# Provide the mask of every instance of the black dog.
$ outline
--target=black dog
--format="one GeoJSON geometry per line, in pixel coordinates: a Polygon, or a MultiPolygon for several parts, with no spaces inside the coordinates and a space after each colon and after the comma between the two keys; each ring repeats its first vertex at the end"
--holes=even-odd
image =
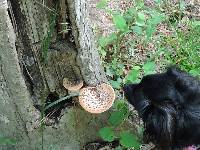
{"type": "Polygon", "coordinates": [[[158,74],[148,75],[143,78],[139,84],[130,84],[125,86],[124,89],[125,95],[129,102],[129,103],[133,105],[138,112],[139,116],[143,119],[145,129],[144,134],[144,139],[147,143],[150,141],[157,145],[159,150],[181,150],[185,147],[192,145],[196,145],[200,144],[200,81],[186,73],[176,68],[173,67],[168,69],[165,73],[158,74]]]}

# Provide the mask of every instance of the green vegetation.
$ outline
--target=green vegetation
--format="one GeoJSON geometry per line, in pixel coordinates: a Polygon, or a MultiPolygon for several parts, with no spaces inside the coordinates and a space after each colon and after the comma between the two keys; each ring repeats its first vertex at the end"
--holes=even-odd
{"type": "Polygon", "coordinates": [[[54,29],[55,31],[56,19],[56,12],[52,12],[50,15],[50,23],[49,27],[47,31],[47,33],[42,42],[42,58],[44,63],[47,63],[48,55],[48,50],[50,46],[51,40],[53,35],[54,29]]]}
{"type": "MultiPolygon", "coordinates": [[[[200,60],[199,62],[200,54],[200,21],[194,19],[194,17],[188,16],[184,13],[188,5],[183,1],[173,5],[171,1],[151,0],[155,4],[151,6],[144,4],[143,0],[132,0],[133,4],[128,8],[122,12],[108,8],[107,4],[112,2],[112,0],[102,0],[97,4],[97,8],[103,10],[111,16],[115,31],[106,36],[99,37],[98,43],[99,45],[99,51],[105,71],[110,83],[118,94],[124,83],[138,83],[144,74],[146,75],[161,71],[170,65],[176,65],[182,69],[196,76],[200,76],[200,60]],[[137,55],[142,59],[135,59],[137,55]]],[[[110,117],[108,120],[108,126],[100,129],[99,133],[102,139],[109,142],[113,141],[114,139],[118,139],[121,145],[121,149],[134,147],[135,149],[139,148],[140,142],[135,134],[133,134],[128,131],[120,131],[119,136],[115,131],[127,118],[129,114],[128,108],[124,105],[123,109],[117,109],[112,112],[110,117]]],[[[124,100],[116,100],[121,102],[124,100]]]]}
{"type": "Polygon", "coordinates": [[[123,123],[125,119],[127,119],[129,112],[127,103],[121,100],[118,101],[117,100],[114,106],[113,111],[110,116],[108,120],[108,124],[107,126],[100,129],[99,132],[100,137],[105,141],[110,142],[114,141],[115,140],[119,140],[121,146],[119,146],[115,149],[120,150],[121,150],[124,148],[130,148],[134,147],[136,150],[139,149],[140,145],[140,141],[138,137],[134,134],[127,130],[125,131],[123,128],[123,123]]]}
{"type": "Polygon", "coordinates": [[[0,145],[14,145],[18,142],[16,140],[8,137],[1,137],[0,135],[0,145]]]}
{"type": "Polygon", "coordinates": [[[181,67],[180,68],[187,71],[192,74],[196,76],[200,76],[200,37],[200,22],[188,22],[189,29],[185,32],[180,29],[177,29],[174,36],[164,37],[163,40],[163,46],[165,46],[169,45],[169,48],[168,53],[165,53],[165,58],[172,64],[179,64],[177,65],[181,67]]]}
{"type": "MultiPolygon", "coordinates": [[[[169,1],[153,0],[154,6],[146,5],[143,0],[129,0],[132,4],[131,6],[122,12],[118,10],[114,10],[107,7],[107,3],[112,3],[113,0],[100,0],[95,7],[101,9],[111,17],[115,31],[106,36],[99,37],[98,42],[98,47],[103,66],[110,83],[118,94],[118,99],[116,100],[106,126],[102,127],[99,131],[99,135],[104,141],[111,142],[118,140],[120,144],[115,150],[121,150],[129,148],[139,149],[142,142],[141,138],[143,129],[143,127],[139,127],[138,131],[132,133],[132,131],[128,130],[123,126],[125,122],[130,114],[127,102],[124,101],[123,96],[119,94],[123,85],[127,83],[137,83],[141,81],[142,76],[154,73],[161,71],[170,65],[176,65],[195,76],[200,76],[200,26],[200,22],[194,18],[189,17],[184,12],[188,4],[181,0],[178,4],[173,4],[169,1]]],[[[49,28],[47,34],[44,38],[42,45],[42,54],[44,62],[47,62],[48,50],[55,25],[56,16],[55,14],[50,17],[51,19],[49,28]]],[[[72,96],[77,96],[77,94],[73,95],[69,95],[58,100],[52,103],[47,106],[43,106],[43,112],[41,118],[41,131],[43,137],[44,123],[44,111],[64,100],[68,99],[72,96]]],[[[4,143],[14,143],[8,139],[0,139],[4,143]]],[[[67,33],[67,27],[62,31],[67,33]]],[[[67,23],[62,25],[67,25],[67,23]]],[[[45,103],[43,99],[43,104],[45,103]]]]}

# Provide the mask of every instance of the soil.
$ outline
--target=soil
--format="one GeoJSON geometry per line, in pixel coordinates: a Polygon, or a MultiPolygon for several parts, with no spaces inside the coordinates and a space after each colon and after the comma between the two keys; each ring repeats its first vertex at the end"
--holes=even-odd
{"type": "MultiPolygon", "coordinates": [[[[97,39],[101,36],[105,36],[115,31],[115,29],[113,26],[112,20],[111,16],[107,14],[104,10],[98,9],[96,8],[96,4],[101,0],[88,0],[89,5],[89,9],[90,19],[91,20],[93,29],[97,37],[97,39]]],[[[146,59],[148,59],[150,53],[154,55],[156,51],[155,46],[156,41],[152,41],[152,42],[147,44],[145,47],[141,45],[140,40],[138,44],[137,42],[136,45],[133,51],[133,57],[131,57],[131,61],[127,62],[127,64],[142,64],[144,63],[146,59]]],[[[182,19],[189,19],[194,18],[198,20],[200,20],[200,0],[184,0],[186,7],[185,11],[183,12],[184,18],[182,19]]],[[[123,12],[133,4],[133,0],[110,0],[108,3],[108,8],[112,9],[113,10],[118,10],[121,12],[123,12]]],[[[157,32],[166,35],[171,35],[173,31],[165,24],[160,24],[157,29],[157,32]]],[[[155,1],[153,0],[144,0],[145,5],[151,7],[155,7],[155,1]]],[[[161,63],[162,58],[158,58],[160,59],[156,60],[158,69],[157,70],[158,72],[163,69],[159,67],[162,65],[158,63],[161,63]]],[[[179,0],[172,0],[170,3],[169,8],[173,8],[173,6],[179,2],[179,0]]],[[[135,36],[131,34],[129,34],[124,38],[125,42],[127,38],[135,38],[135,36]]],[[[179,27],[185,30],[185,25],[183,24],[179,24],[179,27]]],[[[127,47],[126,47],[121,50],[128,51],[129,51],[127,47]]],[[[170,16],[171,10],[167,10],[170,12],[167,12],[170,16]]]]}

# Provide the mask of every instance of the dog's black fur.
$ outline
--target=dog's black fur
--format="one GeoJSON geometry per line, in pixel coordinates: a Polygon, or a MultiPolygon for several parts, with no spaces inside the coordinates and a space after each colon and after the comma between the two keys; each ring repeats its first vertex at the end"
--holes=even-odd
{"type": "Polygon", "coordinates": [[[151,141],[160,148],[157,149],[164,150],[181,150],[185,147],[191,145],[196,145],[200,144],[200,81],[186,73],[174,67],[171,67],[164,73],[144,76],[139,84],[132,84],[126,85],[123,89],[125,93],[125,97],[128,99],[129,103],[133,105],[138,112],[139,116],[143,119],[145,129],[144,134],[144,138],[146,142],[151,141]]]}

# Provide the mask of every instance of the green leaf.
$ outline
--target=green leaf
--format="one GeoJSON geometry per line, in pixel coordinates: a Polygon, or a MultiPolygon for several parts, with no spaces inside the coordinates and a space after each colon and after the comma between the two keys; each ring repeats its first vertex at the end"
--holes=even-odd
{"type": "Polygon", "coordinates": [[[101,57],[105,57],[107,53],[104,48],[99,47],[99,50],[101,57]]]}
{"type": "Polygon", "coordinates": [[[148,25],[146,30],[146,34],[148,39],[152,37],[153,33],[157,30],[156,29],[154,25],[148,25]]]}
{"type": "Polygon", "coordinates": [[[117,100],[119,101],[115,103],[114,106],[117,110],[113,112],[112,112],[108,120],[111,125],[116,126],[122,123],[125,118],[127,118],[127,117],[129,113],[129,111],[127,103],[126,103],[123,101],[117,100]]]}
{"type": "Polygon", "coordinates": [[[126,22],[126,21],[123,16],[119,15],[114,15],[113,17],[113,21],[115,25],[117,28],[118,29],[122,31],[123,31],[123,32],[128,30],[128,26],[126,22]]]}
{"type": "Polygon", "coordinates": [[[128,104],[123,100],[118,100],[118,103],[117,101],[116,106],[117,110],[123,111],[124,113],[128,111],[128,104]]]}
{"type": "Polygon", "coordinates": [[[138,12],[138,19],[143,20],[144,22],[145,18],[145,14],[142,12],[138,12]]]}
{"type": "Polygon", "coordinates": [[[100,37],[99,41],[99,45],[102,47],[106,47],[107,45],[111,44],[117,40],[117,35],[114,33],[110,34],[110,35],[106,37],[104,36],[105,37],[100,37]]]}
{"type": "Polygon", "coordinates": [[[4,137],[0,137],[0,145],[15,145],[16,144],[16,140],[12,139],[13,138],[4,137]]]}
{"type": "Polygon", "coordinates": [[[148,20],[148,25],[152,25],[156,26],[157,25],[166,19],[166,16],[163,14],[155,13],[153,13],[151,14],[152,18],[148,20]]]}
{"type": "Polygon", "coordinates": [[[140,143],[138,142],[138,138],[134,135],[130,133],[127,131],[123,131],[120,135],[120,144],[126,148],[133,148],[134,146],[134,149],[139,150],[140,146],[140,143]]]}
{"type": "Polygon", "coordinates": [[[113,88],[118,89],[122,88],[121,87],[120,83],[119,82],[114,80],[111,80],[109,81],[113,88]]]}
{"type": "Polygon", "coordinates": [[[117,66],[120,68],[124,69],[125,68],[124,64],[120,63],[119,62],[117,66]]]}
{"type": "Polygon", "coordinates": [[[107,39],[109,44],[110,44],[116,41],[117,40],[117,36],[116,33],[111,33],[108,37],[107,39]]]}
{"type": "Polygon", "coordinates": [[[125,114],[124,116],[123,112],[119,111],[116,111],[112,112],[112,113],[109,119],[110,120],[108,120],[111,125],[116,126],[122,123],[125,118],[125,114]]]}
{"type": "Polygon", "coordinates": [[[191,23],[194,28],[198,26],[200,26],[200,21],[196,20],[192,20],[194,21],[191,21],[191,23]]]}
{"type": "Polygon", "coordinates": [[[108,67],[106,67],[106,75],[112,77],[113,77],[115,73],[114,72],[112,68],[108,67]]]}
{"type": "Polygon", "coordinates": [[[156,66],[154,62],[146,62],[143,66],[143,70],[145,75],[151,74],[155,73],[155,68],[156,66]]]}
{"type": "Polygon", "coordinates": [[[137,12],[135,8],[133,7],[131,7],[129,8],[128,9],[125,13],[126,18],[130,18],[131,20],[131,17],[133,21],[133,18],[136,14],[137,12]]]}
{"type": "Polygon", "coordinates": [[[123,121],[127,116],[127,113],[129,112],[119,111],[116,111],[112,112],[112,113],[109,119],[110,120],[108,120],[111,125],[116,126],[122,123],[123,121]]]}
{"type": "Polygon", "coordinates": [[[101,128],[99,131],[99,134],[101,138],[105,141],[112,142],[115,138],[114,133],[112,129],[113,128],[107,127],[103,127],[105,128],[101,128]]]}
{"type": "Polygon", "coordinates": [[[153,0],[157,3],[160,4],[162,1],[163,0],[153,0]]]}
{"type": "Polygon", "coordinates": [[[145,14],[141,12],[138,12],[136,20],[136,25],[139,26],[144,26],[145,24],[145,14]]]}
{"type": "Polygon", "coordinates": [[[113,109],[118,110],[127,109],[128,111],[128,104],[123,100],[117,100],[114,102],[113,109]]]}
{"type": "Polygon", "coordinates": [[[181,12],[182,11],[185,9],[186,5],[184,1],[182,0],[181,0],[179,4],[181,12]]]}
{"type": "Polygon", "coordinates": [[[200,75],[200,71],[197,69],[193,69],[188,72],[194,76],[196,76],[200,75]]]}
{"type": "Polygon", "coordinates": [[[144,1],[142,0],[135,0],[137,10],[142,9],[144,6],[144,1]]]}
{"type": "Polygon", "coordinates": [[[123,81],[120,77],[118,79],[117,77],[117,82],[121,84],[123,81]]]}
{"type": "Polygon", "coordinates": [[[96,4],[96,8],[100,9],[104,9],[107,5],[108,0],[101,0],[96,4]]]}
{"type": "Polygon", "coordinates": [[[142,28],[139,26],[133,26],[132,28],[133,32],[139,35],[143,34],[142,33],[142,28]]]}
{"type": "Polygon", "coordinates": [[[136,82],[139,76],[140,70],[139,72],[140,67],[138,66],[133,67],[132,69],[125,78],[125,83],[132,82],[130,83],[136,82]]]}
{"type": "Polygon", "coordinates": [[[107,44],[107,37],[100,37],[98,42],[101,47],[105,47],[107,44]]]}
{"type": "Polygon", "coordinates": [[[128,13],[131,17],[135,16],[136,12],[136,9],[134,7],[130,7],[130,9],[129,7],[126,13],[128,13]]]}
{"type": "Polygon", "coordinates": [[[145,22],[140,20],[137,20],[136,23],[137,26],[142,26],[140,27],[145,26],[145,22]]]}
{"type": "Polygon", "coordinates": [[[135,17],[137,14],[136,8],[135,7],[131,7],[126,10],[128,11],[125,11],[125,13],[123,15],[125,19],[127,24],[132,24],[132,23],[135,19],[135,17]]]}

